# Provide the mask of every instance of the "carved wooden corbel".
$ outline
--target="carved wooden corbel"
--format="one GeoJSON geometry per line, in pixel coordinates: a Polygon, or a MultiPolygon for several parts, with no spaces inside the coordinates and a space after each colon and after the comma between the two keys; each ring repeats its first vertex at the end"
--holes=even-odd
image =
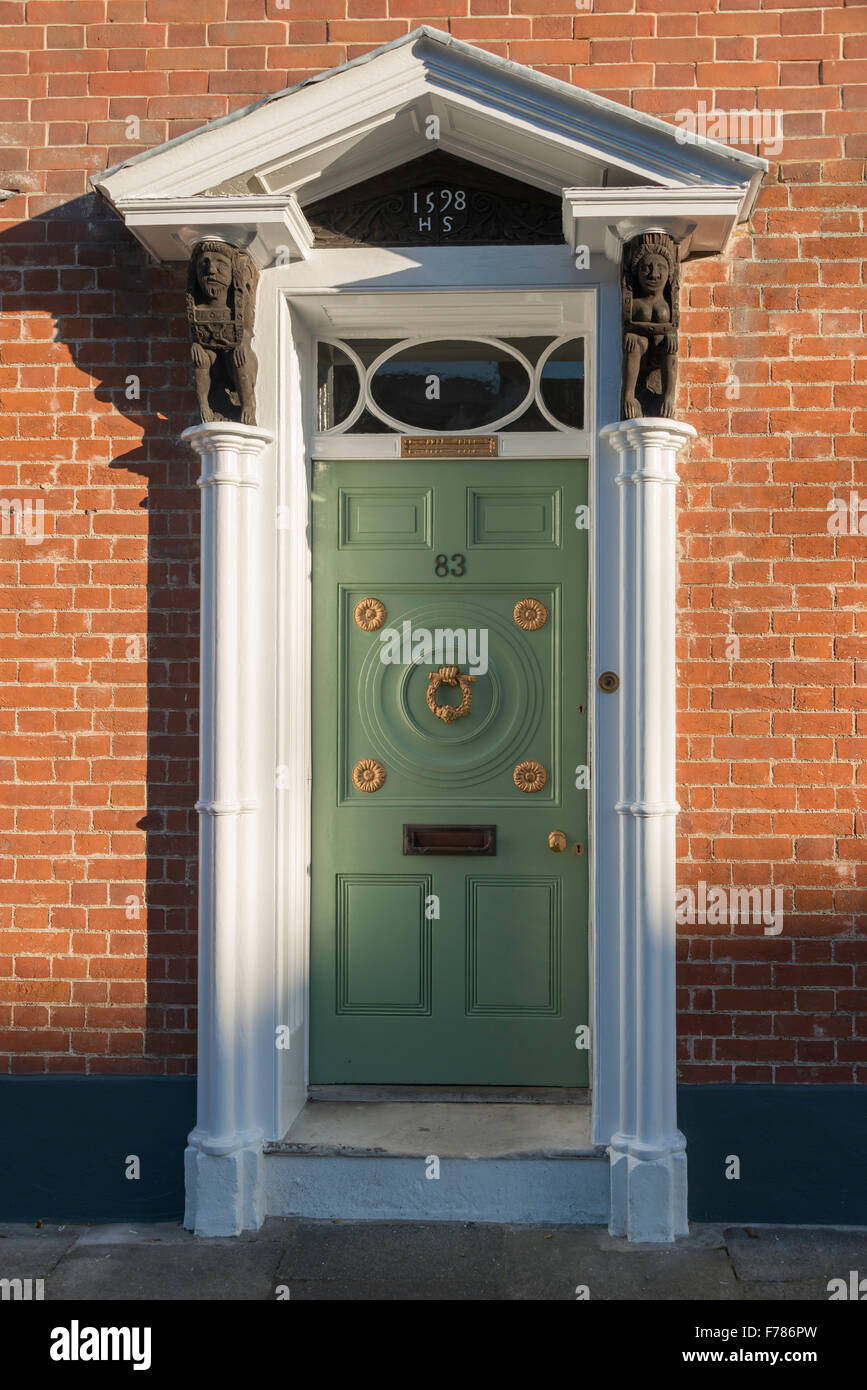
{"type": "Polygon", "coordinates": [[[256,425],[255,387],[258,364],[252,349],[252,338],[259,269],[247,253],[218,238],[209,238],[196,244],[189,264],[186,300],[192,342],[191,355],[195,370],[195,382],[202,421],[231,421],[256,425]]]}
{"type": "Polygon", "coordinates": [[[622,419],[648,416],[674,418],[678,362],[679,292],[680,283],[678,246],[674,239],[663,232],[645,232],[624,244],[621,265],[623,347],[622,419]]]}

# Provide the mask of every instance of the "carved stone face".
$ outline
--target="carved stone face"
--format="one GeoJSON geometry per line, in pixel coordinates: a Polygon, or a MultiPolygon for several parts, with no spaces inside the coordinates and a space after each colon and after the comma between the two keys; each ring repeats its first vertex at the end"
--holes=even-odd
{"type": "Polygon", "coordinates": [[[663,256],[652,252],[645,252],[638,259],[635,265],[635,274],[639,287],[645,294],[654,295],[659,294],[667,282],[669,273],[667,262],[663,256]]]}
{"type": "Polygon", "coordinates": [[[218,251],[207,250],[199,254],[196,269],[197,280],[205,296],[213,302],[224,301],[232,278],[232,270],[231,259],[218,251]]]}

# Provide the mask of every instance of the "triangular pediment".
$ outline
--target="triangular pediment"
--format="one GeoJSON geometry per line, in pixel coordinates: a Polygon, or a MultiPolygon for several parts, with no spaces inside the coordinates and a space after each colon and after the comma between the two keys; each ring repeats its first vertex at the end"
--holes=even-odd
{"type": "Polygon", "coordinates": [[[304,212],[317,246],[327,247],[400,244],[404,246],[530,243],[554,245],[563,242],[562,198],[524,182],[502,176],[479,164],[436,150],[305,206],[304,212]]]}
{"type": "Polygon", "coordinates": [[[747,213],[766,162],[714,141],[684,142],[674,126],[476,48],[424,26],[386,46],[150,150],[137,154],[91,181],[119,209],[130,200],[191,198],[205,196],[264,199],[293,195],[301,209],[437,150],[480,165],[492,173],[560,196],[563,189],[741,187],[747,213]]]}

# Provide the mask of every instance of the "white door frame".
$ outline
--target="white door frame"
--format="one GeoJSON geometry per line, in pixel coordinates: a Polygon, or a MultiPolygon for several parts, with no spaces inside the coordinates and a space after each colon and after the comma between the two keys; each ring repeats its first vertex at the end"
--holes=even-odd
{"type": "MultiPolygon", "coordinates": [[[[203,931],[200,1114],[187,1151],[188,1223],[202,1234],[244,1229],[262,1220],[262,1141],[281,1138],[306,1101],[311,766],[309,481],[311,457],[331,447],[313,432],[312,343],[318,321],[340,325],[333,332],[403,336],[406,322],[421,332],[561,333],[561,322],[581,322],[588,338],[590,429],[562,438],[564,451],[590,459],[588,730],[592,775],[589,807],[592,1119],[594,1143],[611,1146],[612,1228],[642,1239],[670,1239],[686,1225],[683,1142],[674,1125],[673,861],[673,512],[661,514],[651,493],[671,494],[674,455],[690,428],[660,421],[628,422],[628,437],[596,428],[619,414],[619,281],[616,262],[595,256],[593,272],[576,270],[567,247],[483,247],[401,253],[379,249],[324,252],[263,274],[254,345],[259,361],[259,428],[223,424],[196,426],[185,434],[204,460],[203,487],[239,493],[237,515],[224,505],[224,530],[218,537],[219,508],[205,512],[205,554],[223,555],[240,582],[242,623],[228,603],[240,671],[207,672],[206,650],[226,652],[223,617],[231,584],[203,579],[203,705],[222,703],[236,737],[236,789],[229,794],[203,786],[203,905],[210,918],[203,931]],[[220,868],[216,826],[241,865],[241,879],[220,868]],[[614,696],[600,693],[595,678],[604,669],[618,672],[622,688],[614,696]],[[232,921],[215,927],[216,907],[234,892],[232,921]],[[649,888],[646,869],[661,856],[671,864],[649,888]],[[670,570],[671,583],[659,591],[659,570],[670,570]],[[234,944],[220,946],[219,933],[234,930],[234,944]],[[220,679],[230,682],[232,698],[220,694],[220,679]],[[648,991],[662,992],[648,1013],[648,991]],[[641,440],[653,437],[651,463],[641,440]],[[644,601],[668,605],[661,615],[644,601]]],[[[221,719],[203,709],[203,738],[218,739],[221,719]]],[[[519,437],[504,435],[505,448],[523,451],[519,437]]]]}

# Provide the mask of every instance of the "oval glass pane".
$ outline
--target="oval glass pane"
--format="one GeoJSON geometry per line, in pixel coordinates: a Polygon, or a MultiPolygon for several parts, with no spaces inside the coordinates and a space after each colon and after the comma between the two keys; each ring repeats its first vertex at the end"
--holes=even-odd
{"type": "Polygon", "coordinates": [[[528,371],[521,361],[503,345],[476,341],[454,340],[431,340],[398,350],[375,367],[369,382],[370,396],[375,407],[392,420],[409,427],[437,433],[459,432],[483,429],[507,417],[526,401],[531,387],[528,371]]]}
{"type": "Polygon", "coordinates": [[[335,344],[319,342],[317,356],[317,428],[321,432],[333,429],[344,423],[351,415],[359,401],[361,385],[355,362],[344,349],[335,344]]]}
{"type": "Polygon", "coordinates": [[[539,393],[541,404],[555,421],[569,429],[584,429],[584,338],[574,338],[555,347],[546,358],[540,372],[539,393]]]}

